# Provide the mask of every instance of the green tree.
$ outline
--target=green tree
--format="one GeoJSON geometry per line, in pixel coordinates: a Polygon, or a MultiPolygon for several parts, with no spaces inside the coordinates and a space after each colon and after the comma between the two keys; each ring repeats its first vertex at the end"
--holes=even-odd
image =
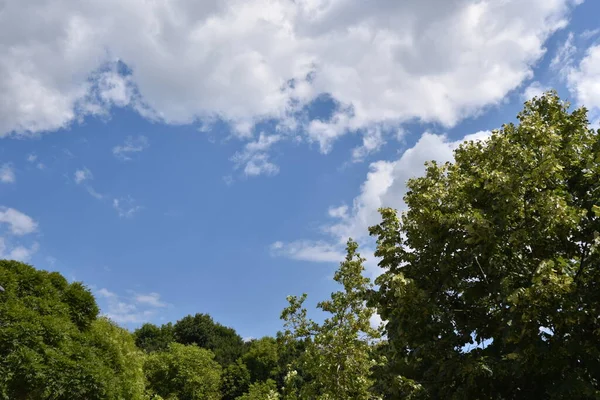
{"type": "Polygon", "coordinates": [[[149,395],[158,395],[164,399],[181,400],[214,400],[221,399],[220,387],[221,373],[221,367],[214,359],[214,355],[211,351],[200,348],[195,345],[184,345],[177,343],[172,343],[167,350],[150,353],[147,357],[143,367],[147,382],[147,390],[149,395]]]}
{"type": "Polygon", "coordinates": [[[275,338],[269,337],[263,337],[263,338],[251,341],[248,349],[241,359],[247,367],[250,372],[252,382],[263,381],[276,378],[279,372],[279,357],[278,353],[279,347],[275,338]]]}
{"type": "Polygon", "coordinates": [[[334,280],[344,286],[344,291],[332,293],[330,300],[319,303],[318,308],[331,315],[321,325],[307,318],[307,311],[303,306],[306,295],[300,297],[288,296],[289,305],[281,314],[286,326],[285,335],[289,341],[306,340],[306,349],[298,361],[292,364],[290,373],[287,378],[284,392],[287,399],[373,399],[371,370],[376,364],[371,351],[371,342],[378,337],[378,332],[370,326],[370,320],[374,311],[364,303],[371,288],[370,280],[362,276],[364,259],[357,253],[358,244],[349,239],[347,246],[347,255],[334,276],[334,280]],[[300,367],[309,378],[299,383],[295,367],[300,367]],[[299,387],[298,391],[290,390],[290,386],[299,387]]]}
{"type": "Polygon", "coordinates": [[[14,261],[0,260],[0,282],[6,291],[0,293],[0,399],[140,399],[143,393],[142,353],[137,350],[130,334],[103,318],[97,319],[98,309],[92,294],[81,283],[68,283],[66,279],[56,272],[39,271],[28,265],[14,261]]]}
{"type": "Polygon", "coordinates": [[[593,212],[600,199],[600,134],[590,129],[584,107],[569,113],[569,107],[552,92],[528,102],[518,116],[519,124],[507,124],[484,142],[467,142],[455,151],[455,162],[442,165],[430,162],[423,177],[409,180],[405,201],[409,209],[399,217],[392,209],[381,209],[383,222],[370,230],[378,239],[377,254],[385,271],[376,281],[380,288],[373,299],[387,325],[389,371],[397,393],[425,398],[546,399],[591,399],[600,397],[600,319],[600,263],[599,246],[600,218],[593,212]]]}
{"type": "Polygon", "coordinates": [[[280,398],[275,381],[271,380],[268,380],[264,382],[257,382],[250,385],[248,392],[241,396],[236,399],[239,400],[277,400],[280,398]]]}
{"type": "Polygon", "coordinates": [[[221,391],[224,400],[233,400],[247,392],[251,382],[251,376],[249,371],[245,364],[239,359],[235,362],[224,369],[221,384],[221,391]]]}
{"type": "Polygon", "coordinates": [[[169,344],[175,341],[174,336],[174,329],[172,323],[165,324],[160,327],[150,323],[146,323],[134,331],[135,342],[137,346],[147,352],[165,350],[168,348],[169,344]]]}
{"type": "Polygon", "coordinates": [[[193,316],[189,315],[176,322],[174,326],[174,335],[177,342],[183,344],[195,344],[203,348],[211,350],[215,355],[215,359],[224,367],[235,362],[243,353],[244,345],[242,338],[236,333],[234,329],[227,327],[213,321],[212,317],[206,314],[202,314],[198,313],[193,316]]]}

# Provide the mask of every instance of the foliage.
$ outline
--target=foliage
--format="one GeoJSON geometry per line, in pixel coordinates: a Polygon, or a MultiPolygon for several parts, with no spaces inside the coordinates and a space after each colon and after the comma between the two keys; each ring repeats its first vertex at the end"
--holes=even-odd
{"type": "Polygon", "coordinates": [[[150,323],[146,323],[134,331],[134,336],[136,345],[147,352],[166,350],[170,343],[174,342],[174,329],[172,323],[165,324],[160,327],[150,323]]]}
{"type": "Polygon", "coordinates": [[[285,394],[288,399],[302,398],[341,399],[374,399],[371,389],[373,382],[370,378],[371,369],[376,364],[370,348],[371,342],[378,337],[378,333],[369,325],[373,310],[365,305],[366,295],[371,288],[369,279],[362,276],[364,259],[357,253],[358,244],[349,239],[347,246],[347,255],[334,276],[334,280],[343,285],[344,291],[332,293],[330,300],[319,303],[318,308],[331,315],[320,325],[307,318],[307,312],[303,305],[306,295],[299,298],[294,296],[287,297],[290,304],[282,313],[286,328],[285,336],[291,341],[302,339],[308,341],[306,350],[292,368],[286,382],[285,394]],[[297,376],[293,369],[298,364],[311,378],[298,385],[297,376]],[[298,387],[298,390],[290,390],[291,386],[298,387]]]}
{"type": "Polygon", "coordinates": [[[242,359],[250,372],[252,382],[261,381],[265,381],[268,379],[276,378],[279,372],[279,354],[278,356],[279,347],[275,338],[269,337],[265,337],[260,339],[251,341],[249,348],[243,356],[242,359]]]}
{"type": "Polygon", "coordinates": [[[69,283],[60,274],[37,270],[28,265],[14,261],[0,260],[0,281],[5,289],[0,295],[0,398],[5,399],[140,399],[143,392],[143,377],[141,367],[141,354],[136,348],[129,334],[105,319],[97,319],[98,308],[91,293],[81,283],[69,283]]]}
{"type": "Polygon", "coordinates": [[[228,366],[223,372],[221,387],[221,391],[224,400],[232,400],[237,398],[246,392],[247,392],[251,382],[251,376],[250,372],[244,363],[239,358],[236,362],[228,366]]]}
{"type": "Polygon", "coordinates": [[[257,382],[250,385],[248,392],[241,396],[236,399],[238,400],[277,400],[280,398],[277,389],[276,382],[272,380],[268,380],[264,382],[257,382]]]}
{"type": "Polygon", "coordinates": [[[484,142],[468,142],[455,151],[455,163],[440,164],[428,163],[425,177],[409,180],[405,201],[409,209],[400,218],[392,209],[381,209],[383,222],[370,230],[378,239],[376,255],[385,271],[375,282],[380,286],[372,302],[387,323],[389,382],[395,382],[395,392],[418,397],[455,399],[474,398],[499,399],[534,398],[599,398],[600,348],[600,261],[599,246],[600,218],[593,211],[600,197],[600,134],[589,129],[585,108],[570,112],[553,92],[526,103],[517,125],[507,124],[484,142]]]}
{"type": "Polygon", "coordinates": [[[199,313],[193,316],[189,315],[178,321],[174,326],[174,335],[177,342],[183,344],[195,344],[203,348],[211,350],[215,355],[215,359],[224,367],[235,362],[243,354],[244,344],[242,338],[236,333],[234,329],[227,327],[213,321],[212,317],[206,314],[199,313]]]}
{"type": "Polygon", "coordinates": [[[172,343],[166,351],[153,352],[148,355],[144,364],[144,371],[147,381],[147,390],[150,395],[158,395],[164,399],[191,400],[215,400],[221,398],[220,389],[221,367],[214,359],[214,355],[211,351],[200,348],[195,345],[184,345],[177,343],[172,343]]]}

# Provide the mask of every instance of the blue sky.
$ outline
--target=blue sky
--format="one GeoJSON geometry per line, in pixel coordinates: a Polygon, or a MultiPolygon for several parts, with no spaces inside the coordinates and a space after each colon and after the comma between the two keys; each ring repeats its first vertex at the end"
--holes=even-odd
{"type": "Polygon", "coordinates": [[[426,159],[451,160],[452,150],[465,138],[482,139],[503,123],[512,121],[526,98],[552,87],[575,105],[587,105],[593,125],[600,121],[600,2],[564,0],[484,1],[371,2],[372,6],[349,0],[266,0],[209,2],[201,5],[185,0],[145,3],[133,0],[90,3],[37,1],[26,7],[16,0],[0,5],[0,88],[0,256],[24,260],[40,268],[60,271],[70,279],[84,281],[95,293],[104,313],[129,329],[148,321],[161,324],[195,312],[207,313],[249,338],[277,332],[286,295],[308,292],[311,306],[337,288],[330,279],[343,254],[343,244],[350,235],[361,243],[370,277],[378,273],[366,227],[376,223],[378,206],[402,207],[405,179],[419,174],[426,159]]]}

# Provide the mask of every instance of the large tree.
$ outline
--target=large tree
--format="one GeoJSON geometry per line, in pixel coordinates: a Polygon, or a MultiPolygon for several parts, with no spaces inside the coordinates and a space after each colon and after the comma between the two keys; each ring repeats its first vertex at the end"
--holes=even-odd
{"type": "Polygon", "coordinates": [[[0,293],[0,399],[90,399],[140,399],[143,393],[142,354],[135,346],[131,334],[103,318],[97,318],[98,309],[92,294],[81,283],[68,283],[66,279],[56,272],[39,271],[28,265],[14,261],[0,260],[0,283],[6,291],[0,293]]]}
{"type": "Polygon", "coordinates": [[[195,345],[184,345],[177,343],[172,343],[166,351],[153,352],[147,356],[144,366],[144,370],[147,380],[147,390],[149,395],[158,395],[165,399],[190,400],[220,400],[221,367],[214,359],[214,355],[210,350],[202,349],[195,345]]]}
{"type": "Polygon", "coordinates": [[[275,338],[269,337],[263,337],[263,338],[251,341],[247,350],[243,356],[242,360],[250,372],[252,382],[260,381],[264,381],[277,378],[280,371],[279,368],[279,347],[275,338]]]}
{"type": "Polygon", "coordinates": [[[389,342],[389,382],[394,382],[395,396],[409,395],[422,398],[491,399],[599,398],[600,394],[600,263],[599,245],[600,219],[596,212],[600,199],[600,133],[590,129],[584,107],[573,111],[552,92],[528,102],[518,117],[519,124],[507,124],[485,141],[465,143],[455,151],[455,162],[442,165],[428,163],[425,176],[409,181],[405,202],[408,208],[400,217],[391,209],[382,209],[383,222],[370,230],[378,239],[377,253],[385,271],[375,282],[380,286],[373,302],[387,322],[386,331],[389,342]]]}
{"type": "Polygon", "coordinates": [[[170,322],[159,327],[151,323],[146,323],[134,331],[135,342],[137,346],[147,352],[150,352],[168,349],[169,344],[175,341],[173,324],[170,322]]]}
{"type": "Polygon", "coordinates": [[[193,316],[189,315],[176,322],[174,326],[174,335],[177,342],[183,344],[195,344],[203,348],[211,350],[215,355],[215,359],[224,367],[233,363],[243,354],[244,346],[244,342],[234,329],[222,325],[214,321],[210,315],[198,313],[193,316]]]}

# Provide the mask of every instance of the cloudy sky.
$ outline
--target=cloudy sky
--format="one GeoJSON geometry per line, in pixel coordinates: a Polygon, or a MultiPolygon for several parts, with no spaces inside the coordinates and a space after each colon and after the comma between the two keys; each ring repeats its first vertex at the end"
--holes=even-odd
{"type": "MultiPolygon", "coordinates": [[[[402,207],[405,180],[421,173],[426,159],[452,160],[452,150],[466,138],[482,138],[503,123],[512,121],[525,100],[551,87],[575,105],[585,104],[595,125],[600,119],[600,3],[594,0],[375,0],[101,0],[0,0],[0,257],[20,259],[86,283],[94,290],[104,313],[130,329],[147,320],[157,323],[176,320],[189,313],[206,312],[248,337],[276,333],[286,295],[308,292],[313,304],[334,290],[331,279],[349,235],[358,240],[367,256],[372,245],[365,229],[378,221],[378,206],[402,207]]],[[[369,259],[368,274],[377,275],[376,261],[369,259]]]]}

